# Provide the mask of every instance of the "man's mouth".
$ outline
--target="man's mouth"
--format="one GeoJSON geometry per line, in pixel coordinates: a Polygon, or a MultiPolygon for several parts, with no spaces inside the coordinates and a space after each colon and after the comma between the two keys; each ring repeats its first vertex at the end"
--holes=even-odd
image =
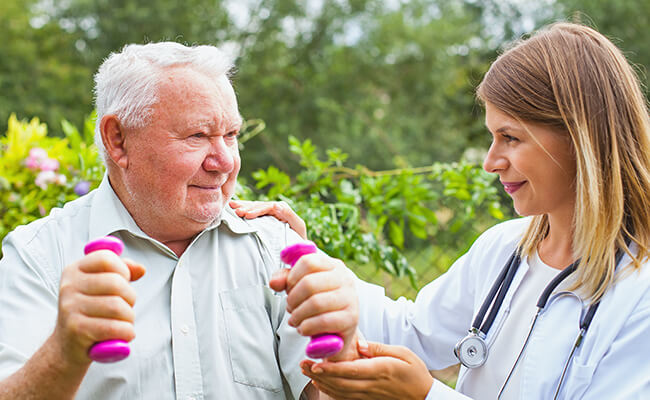
{"type": "Polygon", "coordinates": [[[209,190],[207,191],[217,190],[221,189],[222,185],[189,185],[190,187],[202,190],[209,190]]]}

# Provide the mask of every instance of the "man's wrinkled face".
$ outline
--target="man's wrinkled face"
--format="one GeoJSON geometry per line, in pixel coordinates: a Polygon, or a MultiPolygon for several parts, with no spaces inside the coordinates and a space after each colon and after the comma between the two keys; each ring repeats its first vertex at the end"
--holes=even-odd
{"type": "Polygon", "coordinates": [[[151,123],[144,128],[127,131],[125,141],[128,157],[128,166],[124,172],[125,188],[132,198],[130,211],[137,221],[147,217],[147,225],[155,224],[153,230],[160,241],[186,233],[196,234],[216,219],[234,192],[236,179],[240,166],[237,138],[242,122],[233,89],[225,77],[216,80],[189,68],[175,67],[167,70],[159,86],[158,94],[159,100],[155,105],[151,123]]]}

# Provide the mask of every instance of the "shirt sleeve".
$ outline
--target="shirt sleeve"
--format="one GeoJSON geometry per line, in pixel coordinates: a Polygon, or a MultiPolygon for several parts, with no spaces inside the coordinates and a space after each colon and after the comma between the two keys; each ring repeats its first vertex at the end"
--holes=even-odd
{"type": "Polygon", "coordinates": [[[37,252],[17,244],[14,235],[8,234],[3,244],[3,256],[0,262],[0,379],[4,379],[18,370],[41,345],[51,333],[56,322],[57,310],[57,295],[54,288],[54,283],[48,278],[46,266],[47,260],[37,252]]]}

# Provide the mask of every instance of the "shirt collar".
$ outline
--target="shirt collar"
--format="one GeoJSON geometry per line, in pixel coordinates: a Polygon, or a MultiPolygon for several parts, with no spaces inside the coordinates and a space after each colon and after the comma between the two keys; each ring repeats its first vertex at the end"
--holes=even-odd
{"type": "MultiPolygon", "coordinates": [[[[121,231],[127,231],[137,236],[148,237],[137,225],[131,215],[120,200],[114,191],[108,179],[108,174],[105,174],[92,200],[89,222],[89,238],[92,239],[112,234],[121,231]]],[[[256,227],[248,221],[236,215],[233,209],[227,204],[221,214],[205,231],[217,229],[222,224],[235,234],[246,234],[259,231],[256,227]]]]}
{"type": "Polygon", "coordinates": [[[222,211],[220,216],[213,224],[209,229],[217,227],[223,222],[225,226],[235,234],[246,234],[256,232],[259,230],[247,220],[240,217],[236,215],[233,209],[227,204],[222,211]]]}
{"type": "Polygon", "coordinates": [[[112,234],[121,231],[128,231],[137,235],[147,236],[137,225],[114,191],[109,181],[107,172],[103,178],[92,200],[89,222],[89,235],[90,239],[96,238],[112,234]]]}

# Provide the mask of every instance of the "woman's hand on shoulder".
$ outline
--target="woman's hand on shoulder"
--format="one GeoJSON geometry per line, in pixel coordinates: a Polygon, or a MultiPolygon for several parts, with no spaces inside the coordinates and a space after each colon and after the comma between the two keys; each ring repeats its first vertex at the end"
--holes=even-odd
{"type": "Polygon", "coordinates": [[[307,240],[306,224],[293,210],[285,201],[257,201],[231,200],[229,204],[238,216],[248,219],[252,219],[261,216],[268,215],[273,216],[279,220],[288,223],[290,227],[304,239],[307,240]]]}
{"type": "Polygon", "coordinates": [[[423,361],[418,358],[413,352],[402,346],[394,346],[370,342],[367,349],[359,349],[366,358],[350,361],[330,362],[326,361],[318,363],[308,359],[301,362],[302,373],[311,378],[314,386],[322,392],[335,399],[393,399],[397,400],[412,399],[421,400],[425,399],[433,383],[433,379],[423,361]]]}

